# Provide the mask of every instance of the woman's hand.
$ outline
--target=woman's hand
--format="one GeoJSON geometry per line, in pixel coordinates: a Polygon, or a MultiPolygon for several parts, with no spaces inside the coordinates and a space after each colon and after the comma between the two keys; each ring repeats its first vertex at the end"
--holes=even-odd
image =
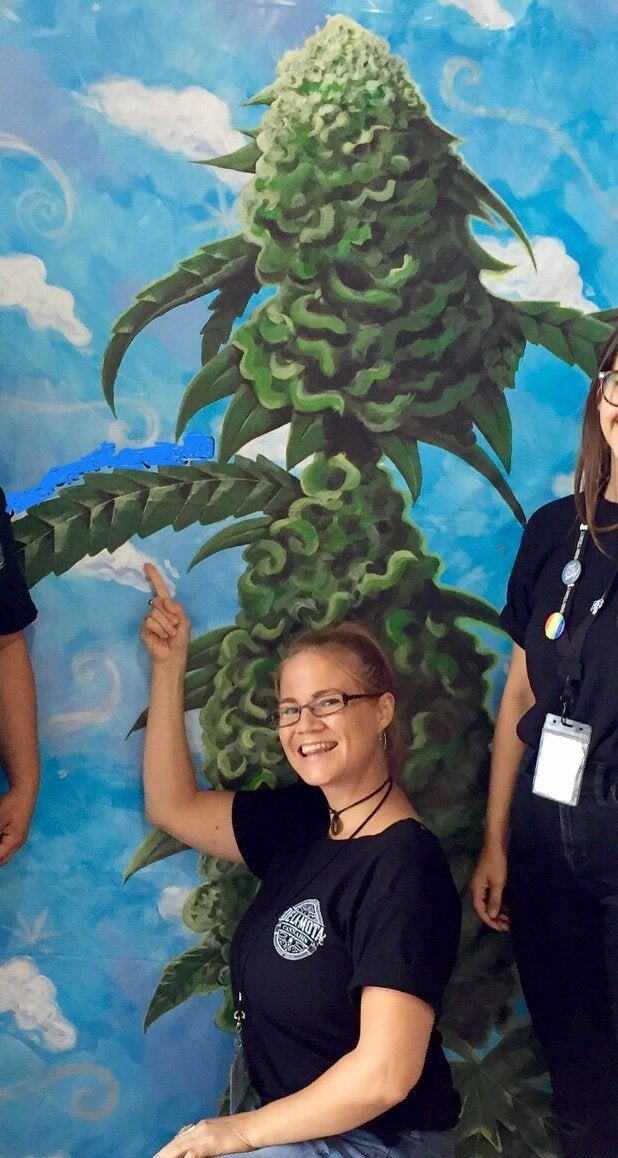
{"type": "Polygon", "coordinates": [[[164,579],[155,566],[148,562],[143,569],[154,590],[154,595],[150,602],[149,611],[142,623],[140,633],[143,642],[154,663],[185,662],[190,640],[190,623],[182,605],[173,601],[164,579]]]}
{"type": "Polygon", "coordinates": [[[502,932],[509,930],[509,912],[503,901],[503,893],[507,876],[507,857],[504,848],[496,844],[483,847],[470,884],[474,909],[482,921],[492,929],[502,932]]]}
{"type": "Polygon", "coordinates": [[[205,1119],[179,1133],[173,1140],[157,1152],[154,1158],[214,1158],[214,1156],[235,1153],[246,1153],[253,1148],[243,1131],[242,1124],[247,1116],[243,1114],[211,1119],[205,1119]]]}
{"type": "Polygon", "coordinates": [[[7,791],[0,797],[0,866],[6,864],[11,858],[26,842],[36,801],[36,790],[28,789],[22,790],[10,786],[7,791]]]}

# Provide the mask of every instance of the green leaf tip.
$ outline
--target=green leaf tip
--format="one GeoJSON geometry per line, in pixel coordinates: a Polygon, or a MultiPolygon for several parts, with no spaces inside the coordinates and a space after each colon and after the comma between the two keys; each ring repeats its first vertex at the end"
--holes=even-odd
{"type": "Polygon", "coordinates": [[[188,571],[199,563],[221,551],[236,547],[245,547],[263,537],[272,523],[272,519],[267,516],[260,516],[253,518],[243,519],[225,528],[213,536],[196,553],[189,564],[188,571]]]}
{"type": "Polygon", "coordinates": [[[254,174],[256,164],[262,154],[256,141],[253,137],[249,142],[229,154],[200,160],[194,163],[206,166],[226,169],[248,174],[254,174]]]}

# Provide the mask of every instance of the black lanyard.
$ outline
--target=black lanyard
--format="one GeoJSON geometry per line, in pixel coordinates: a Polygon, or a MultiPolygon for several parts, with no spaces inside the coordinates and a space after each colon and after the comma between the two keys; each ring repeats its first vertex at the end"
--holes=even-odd
{"type": "Polygon", "coordinates": [[[561,698],[561,712],[563,721],[573,711],[583,674],[582,654],[585,641],[592,624],[606,605],[618,581],[618,567],[600,598],[594,600],[585,618],[570,637],[566,631],[556,641],[560,659],[558,674],[563,683],[561,698]]]}

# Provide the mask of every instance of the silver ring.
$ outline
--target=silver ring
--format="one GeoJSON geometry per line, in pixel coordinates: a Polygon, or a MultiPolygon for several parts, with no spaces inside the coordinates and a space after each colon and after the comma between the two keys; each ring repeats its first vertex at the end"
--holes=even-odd
{"type": "Polygon", "coordinates": [[[177,1133],[176,1137],[183,1135],[196,1129],[196,1124],[190,1123],[180,1128],[177,1133]]]}
{"type": "Polygon", "coordinates": [[[154,597],[153,597],[148,600],[148,606],[152,606],[154,601],[154,597]]]}

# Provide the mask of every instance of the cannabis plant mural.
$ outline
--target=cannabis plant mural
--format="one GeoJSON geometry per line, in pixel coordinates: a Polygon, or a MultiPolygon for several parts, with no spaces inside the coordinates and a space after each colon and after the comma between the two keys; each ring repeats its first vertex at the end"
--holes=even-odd
{"type": "MultiPolygon", "coordinates": [[[[527,341],[541,345],[590,374],[614,313],[586,315],[554,303],[501,301],[483,288],[478,274],[507,268],[486,253],[470,231],[470,217],[508,227],[534,256],[512,211],[464,165],[451,135],[433,121],[406,68],[379,38],[338,16],[280,63],[276,81],[249,103],[267,108],[244,148],[212,163],[251,175],[240,197],[242,233],[202,248],[141,294],[115,325],[102,367],[105,396],[113,407],[116,374],[128,346],[149,323],[179,305],[205,297],[209,315],[202,331],[201,364],[179,406],[178,435],[202,409],[229,397],[215,464],[86,475],[83,484],[36,508],[17,526],[32,584],[52,570],[60,574],[84,556],[160,530],[233,520],[207,540],[191,565],[230,547],[243,547],[246,566],[239,582],[236,622],[193,640],[186,686],[186,706],[201,709],[204,750],[203,776],[208,786],[247,789],[284,782],[290,774],[267,722],[273,669],[292,632],[352,615],[370,624],[393,654],[401,685],[401,717],[409,722],[412,752],[404,777],[417,803],[444,841],[463,893],[478,849],[491,724],[484,706],[490,660],[473,634],[475,625],[498,625],[495,609],[440,582],[440,566],[408,515],[422,484],[418,443],[431,444],[457,456],[487,479],[522,522],[522,510],[508,482],[512,431],[506,399],[527,341]],[[287,468],[236,453],[255,437],[286,427],[287,468]]],[[[547,1096],[526,1023],[515,1020],[517,993],[506,941],[482,930],[467,910],[461,957],[445,1013],[445,1036],[464,1101],[460,1154],[551,1155],[547,1096]]],[[[186,902],[183,919],[199,940],[166,968],[147,1011],[147,1025],[191,996],[221,990],[220,1027],[231,1028],[227,956],[233,926],[256,886],[245,870],[201,856],[199,883],[186,902]]],[[[154,830],[133,857],[126,876],[182,848],[168,835],[154,830]]]]}

